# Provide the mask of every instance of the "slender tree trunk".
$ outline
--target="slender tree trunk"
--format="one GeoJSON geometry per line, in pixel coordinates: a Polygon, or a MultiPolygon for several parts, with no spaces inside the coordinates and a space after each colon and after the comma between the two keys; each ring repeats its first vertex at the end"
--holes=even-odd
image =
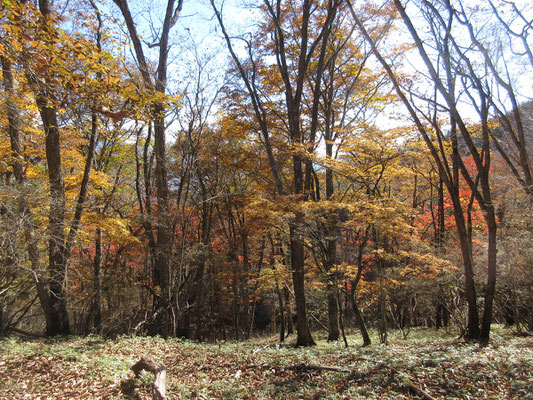
{"type": "MultiPolygon", "coordinates": [[[[151,109],[154,120],[154,142],[156,162],[155,170],[157,205],[157,240],[155,244],[153,283],[160,288],[160,294],[154,303],[154,313],[158,315],[157,328],[158,332],[164,336],[175,334],[176,326],[173,310],[171,310],[172,304],[170,258],[172,253],[173,233],[171,224],[170,201],[167,166],[165,132],[165,107],[161,101],[154,101],[151,109]]],[[[143,52],[142,43],[137,33],[136,26],[129,9],[127,0],[114,0],[115,4],[120,8],[131,38],[143,80],[146,88],[155,94],[165,95],[167,83],[167,68],[169,49],[169,34],[172,27],[176,22],[182,7],[183,0],[168,0],[160,34],[158,38],[159,57],[157,65],[155,84],[152,80],[148,64],[143,52]]]]}
{"type": "Polygon", "coordinates": [[[52,306],[56,311],[57,317],[57,324],[47,331],[47,335],[70,334],[70,327],[67,309],[67,265],[65,258],[65,228],[64,224],[65,214],[65,189],[61,164],[59,131],[56,110],[48,104],[48,100],[44,94],[38,93],[36,98],[44,128],[46,137],[45,143],[48,172],[50,187],[49,232],[49,242],[50,298],[52,306]]]}
{"type": "Polygon", "coordinates": [[[315,344],[311,334],[306,307],[305,292],[304,249],[303,239],[297,230],[303,223],[303,214],[297,212],[296,221],[296,228],[293,224],[290,228],[291,265],[292,269],[293,286],[294,290],[297,320],[297,339],[296,346],[310,346],[315,344]]]}
{"type": "Polygon", "coordinates": [[[363,340],[363,346],[365,347],[371,345],[371,340],[362,315],[357,303],[355,296],[355,291],[353,288],[351,293],[350,300],[356,323],[360,330],[363,340]]]}
{"type": "MultiPolygon", "coordinates": [[[[42,277],[41,255],[39,250],[38,239],[35,234],[35,222],[26,195],[21,193],[18,200],[18,211],[22,218],[28,254],[41,306],[43,308],[46,324],[46,332],[52,335],[59,323],[59,317],[55,309],[52,305],[47,283],[42,277]]],[[[22,153],[20,141],[20,122],[17,108],[15,103],[14,82],[11,65],[8,59],[4,57],[0,57],[2,64],[3,82],[7,97],[6,101],[8,122],[8,131],[10,138],[11,148],[13,160],[12,165],[16,181],[22,191],[24,189],[25,177],[21,161],[22,159],[22,153]]]]}
{"type": "Polygon", "coordinates": [[[488,261],[487,284],[484,301],[484,308],[483,317],[480,334],[479,338],[483,341],[488,342],[490,334],[490,328],[492,320],[492,310],[495,293],[496,281],[497,257],[497,227],[494,209],[492,205],[486,207],[486,220],[488,227],[488,261]]]}
{"type": "Polygon", "coordinates": [[[102,299],[101,276],[102,254],[102,232],[100,228],[97,228],[95,242],[95,254],[93,266],[93,322],[96,333],[101,333],[102,325],[102,299]]]}
{"type": "Polygon", "coordinates": [[[368,236],[370,231],[370,226],[368,226],[365,231],[364,235],[358,247],[357,266],[357,274],[355,278],[351,283],[349,298],[352,308],[356,322],[360,330],[361,334],[363,338],[363,346],[365,347],[371,345],[371,340],[363,317],[357,304],[356,294],[356,290],[359,282],[361,280],[363,268],[363,252],[368,240],[368,236]]]}
{"type": "Polygon", "coordinates": [[[234,336],[236,341],[240,341],[239,316],[240,311],[239,302],[239,296],[240,298],[239,289],[239,283],[240,279],[239,278],[238,261],[234,255],[232,262],[234,267],[233,276],[233,314],[234,336]]]}
{"type": "Polygon", "coordinates": [[[339,319],[339,311],[336,297],[336,293],[335,284],[330,282],[327,287],[328,316],[328,341],[336,341],[340,338],[339,319]]]}
{"type": "Polygon", "coordinates": [[[252,303],[249,322],[248,329],[247,337],[249,338],[252,336],[253,332],[255,315],[256,305],[255,294],[254,292],[252,303]]]}
{"type": "Polygon", "coordinates": [[[381,344],[387,344],[388,335],[387,332],[386,307],[385,290],[383,286],[384,274],[383,261],[379,259],[378,264],[378,277],[379,281],[378,294],[378,311],[379,315],[378,326],[378,331],[381,344]]]}
{"type": "MultiPolygon", "coordinates": [[[[294,220],[290,225],[289,237],[290,241],[291,257],[291,266],[297,318],[297,339],[296,346],[310,346],[315,344],[311,334],[306,307],[305,290],[305,263],[304,242],[302,229],[304,225],[304,214],[297,211],[294,220]]],[[[303,196],[303,180],[302,159],[298,154],[292,156],[293,162],[293,187],[295,195],[299,196],[303,196]]],[[[289,115],[291,130],[291,136],[295,144],[301,143],[301,134],[299,126],[299,119],[294,107],[292,114],[290,111],[289,115]]]]}
{"type": "Polygon", "coordinates": [[[327,239],[326,237],[327,246],[324,269],[327,276],[327,285],[326,290],[327,294],[328,314],[328,341],[336,341],[340,338],[339,323],[339,309],[337,299],[337,294],[338,290],[337,285],[337,272],[332,270],[334,269],[336,261],[336,231],[335,220],[336,216],[334,214],[329,216],[327,231],[327,239]]]}
{"type": "Polygon", "coordinates": [[[336,296],[337,304],[339,311],[339,322],[340,328],[342,335],[343,340],[346,348],[349,346],[348,343],[345,331],[344,320],[342,306],[340,298],[340,293],[338,289],[338,287],[336,287],[336,296]]]}
{"type": "MultiPolygon", "coordinates": [[[[241,288],[242,314],[242,320],[243,334],[245,341],[249,338],[248,334],[249,320],[250,315],[249,302],[250,291],[249,280],[250,265],[249,256],[249,252],[248,237],[247,233],[243,232],[241,234],[242,253],[243,257],[242,268],[243,272],[242,276],[240,280],[241,288]]],[[[259,258],[262,263],[263,252],[263,248],[259,252],[259,258]]]]}
{"type": "Polygon", "coordinates": [[[460,204],[458,204],[460,200],[458,194],[450,193],[452,199],[457,232],[459,237],[460,246],[462,255],[465,274],[465,294],[468,310],[466,339],[475,340],[479,337],[479,319],[475,284],[474,277],[472,254],[472,248],[470,238],[466,228],[463,211],[460,204]]]}
{"type": "Polygon", "coordinates": [[[279,312],[279,316],[280,326],[279,331],[280,343],[284,342],[285,336],[285,308],[283,300],[283,298],[279,284],[279,283],[276,279],[276,293],[278,298],[279,312]]]}
{"type": "MultiPolygon", "coordinates": [[[[339,328],[339,310],[337,298],[338,287],[336,287],[337,283],[337,272],[330,272],[334,268],[337,261],[337,217],[336,213],[330,210],[327,219],[326,236],[326,262],[324,266],[325,271],[328,275],[327,291],[328,311],[328,324],[329,330],[328,337],[328,341],[337,341],[340,335],[339,328]]],[[[329,202],[334,194],[333,175],[333,171],[330,169],[326,169],[326,197],[329,202]]],[[[327,128],[326,141],[326,156],[332,158],[332,149],[331,138],[331,130],[327,128]]]]}
{"type": "Polygon", "coordinates": [[[170,257],[172,253],[172,229],[170,225],[171,218],[170,211],[170,197],[168,185],[168,176],[167,169],[164,116],[163,118],[164,109],[162,104],[155,104],[153,113],[157,116],[154,122],[154,141],[156,160],[156,165],[155,169],[158,211],[157,234],[157,240],[155,246],[155,256],[153,280],[155,286],[160,288],[159,302],[156,306],[156,310],[160,316],[158,330],[165,337],[175,334],[175,326],[172,322],[171,315],[171,290],[170,257]]]}
{"type": "Polygon", "coordinates": [[[3,304],[0,304],[0,337],[6,336],[5,335],[6,331],[5,330],[5,324],[4,317],[3,304]]]}
{"type": "Polygon", "coordinates": [[[285,284],[283,288],[283,293],[285,301],[284,304],[285,304],[286,312],[285,312],[287,320],[287,336],[291,335],[294,331],[293,324],[293,316],[291,308],[291,300],[289,290],[285,284]]]}
{"type": "Polygon", "coordinates": [[[440,252],[444,244],[445,228],[445,223],[444,200],[444,194],[443,181],[441,177],[439,177],[438,192],[438,228],[436,234],[436,245],[440,252]]]}

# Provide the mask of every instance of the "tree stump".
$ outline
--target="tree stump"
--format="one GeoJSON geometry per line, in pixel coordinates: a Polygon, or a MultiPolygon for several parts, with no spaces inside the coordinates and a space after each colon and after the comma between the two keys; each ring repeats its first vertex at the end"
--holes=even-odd
{"type": "Polygon", "coordinates": [[[167,400],[166,393],[166,371],[164,366],[144,357],[142,357],[137,363],[132,366],[132,370],[137,378],[143,369],[154,374],[154,380],[152,388],[152,394],[154,400],[167,400]]]}

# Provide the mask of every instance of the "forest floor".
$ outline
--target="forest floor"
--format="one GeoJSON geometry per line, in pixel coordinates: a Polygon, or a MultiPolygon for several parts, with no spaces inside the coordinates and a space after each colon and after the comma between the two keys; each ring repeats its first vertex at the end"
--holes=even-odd
{"type": "Polygon", "coordinates": [[[414,386],[436,399],[533,399],[533,337],[516,337],[507,329],[495,326],[490,344],[485,347],[466,343],[450,333],[428,329],[412,329],[405,340],[398,333],[390,332],[388,346],[377,344],[377,337],[372,337],[374,345],[361,349],[359,335],[348,336],[350,347],[345,348],[342,342],[330,344],[318,335],[318,345],[311,348],[293,348],[290,336],[286,345],[279,345],[274,337],[253,340],[243,343],[229,342],[212,344],[144,337],[124,337],[105,339],[97,336],[56,339],[24,339],[16,337],[0,339],[0,399],[151,399],[152,374],[143,372],[140,378],[134,379],[131,366],[144,356],[164,365],[167,371],[167,396],[172,399],[421,399],[413,390],[414,386]]]}

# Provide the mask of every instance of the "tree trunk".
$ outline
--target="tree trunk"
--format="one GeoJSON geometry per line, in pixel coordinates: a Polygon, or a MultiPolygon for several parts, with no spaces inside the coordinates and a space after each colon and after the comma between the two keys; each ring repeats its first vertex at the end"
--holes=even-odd
{"type": "MultiPolygon", "coordinates": [[[[474,275],[472,265],[472,251],[467,232],[462,208],[458,191],[457,156],[457,141],[455,132],[455,116],[451,118],[453,151],[452,158],[453,165],[451,169],[447,159],[447,155],[442,153],[434,144],[432,140],[432,135],[428,132],[419,118],[415,109],[405,95],[391,68],[378,50],[375,43],[355,13],[350,3],[348,3],[353,17],[357,25],[371,46],[374,53],[386,71],[393,84],[398,95],[407,109],[430,151],[438,167],[439,175],[443,180],[452,199],[457,232],[458,232],[465,273],[465,294],[468,305],[467,330],[466,335],[467,339],[477,339],[479,335],[479,322],[475,290],[474,275]]],[[[408,26],[411,33],[416,42],[420,52],[423,53],[423,46],[400,1],[394,0],[397,9],[408,26]]],[[[442,83],[433,71],[431,70],[435,83],[442,87],[442,83]]],[[[431,66],[426,54],[424,53],[426,64],[431,66]]],[[[440,126],[436,125],[437,134],[440,132],[440,126]]],[[[452,108],[453,102],[447,103],[452,108]]],[[[448,80],[451,85],[453,80],[448,80]]]]}
{"type": "Polygon", "coordinates": [[[364,235],[361,240],[358,247],[357,266],[358,267],[357,272],[355,279],[351,282],[351,286],[349,298],[356,321],[362,335],[363,339],[363,347],[368,346],[372,343],[362,315],[359,308],[357,304],[356,296],[356,292],[357,286],[362,277],[363,265],[363,252],[366,246],[371,227],[367,226],[365,230],[364,235]]]}
{"type": "Polygon", "coordinates": [[[93,326],[96,332],[97,333],[101,333],[102,325],[102,300],[101,277],[102,253],[102,232],[100,228],[97,228],[96,235],[95,252],[95,256],[93,266],[93,306],[92,308],[93,326]]]}
{"type": "Polygon", "coordinates": [[[371,340],[362,315],[356,301],[355,296],[355,290],[352,290],[352,293],[350,297],[350,300],[354,314],[355,319],[358,327],[359,327],[361,334],[363,338],[363,347],[371,345],[371,340]]]}
{"type": "MultiPolygon", "coordinates": [[[[173,317],[172,306],[170,260],[172,249],[173,236],[171,224],[170,201],[167,169],[165,131],[165,107],[161,101],[155,101],[152,105],[152,115],[154,119],[154,142],[156,161],[155,173],[157,202],[158,200],[157,239],[155,245],[153,283],[160,288],[160,295],[154,300],[154,312],[157,316],[156,324],[158,332],[164,336],[168,336],[176,332],[176,323],[173,317]]],[[[114,0],[121,11],[128,29],[129,35],[132,41],[142,77],[146,88],[155,94],[165,94],[167,83],[167,68],[169,48],[169,31],[176,22],[182,7],[183,1],[168,0],[158,44],[159,52],[155,83],[153,83],[148,64],[143,52],[142,43],[137,33],[136,27],[126,0],[114,0]]]]}
{"type": "MultiPolygon", "coordinates": [[[[329,209],[327,218],[326,235],[326,250],[324,270],[328,274],[327,279],[328,322],[329,328],[328,341],[337,341],[340,335],[339,328],[339,310],[337,298],[337,273],[330,271],[335,267],[337,256],[336,245],[337,247],[337,228],[336,224],[337,220],[337,214],[333,211],[329,209]]],[[[326,170],[326,197],[329,202],[334,194],[333,177],[333,172],[329,169],[326,170]]],[[[332,157],[332,143],[326,143],[326,153],[328,157],[332,157]]],[[[327,137],[328,141],[331,133],[329,132],[327,137]]]]}
{"type": "Polygon", "coordinates": [[[291,335],[294,331],[293,326],[293,316],[291,308],[291,299],[289,291],[289,289],[284,285],[283,289],[283,293],[285,301],[284,301],[286,312],[285,311],[287,322],[287,336],[291,335]]]}
{"type": "Polygon", "coordinates": [[[54,310],[54,324],[46,331],[49,336],[71,333],[67,309],[67,264],[65,258],[65,228],[64,224],[65,214],[65,191],[61,161],[60,138],[56,110],[48,104],[46,96],[42,93],[37,93],[36,99],[46,135],[45,145],[50,189],[49,232],[49,262],[50,280],[49,284],[51,304],[54,310]]]}
{"type": "Polygon", "coordinates": [[[378,277],[379,281],[378,294],[378,311],[379,315],[378,328],[378,332],[381,344],[387,344],[388,335],[387,332],[386,307],[386,303],[385,290],[383,286],[384,276],[384,269],[383,260],[378,260],[378,277]]]}
{"type": "Polygon", "coordinates": [[[329,282],[327,286],[328,317],[328,341],[336,341],[340,338],[339,321],[339,312],[336,295],[335,284],[330,282],[329,282]]]}
{"type": "Polygon", "coordinates": [[[490,334],[490,327],[492,320],[492,311],[494,298],[495,294],[496,280],[497,254],[497,226],[495,216],[494,207],[491,205],[486,207],[486,219],[488,227],[488,263],[487,284],[484,301],[484,308],[482,324],[480,334],[480,339],[483,341],[488,342],[490,334]]]}
{"type": "Polygon", "coordinates": [[[298,231],[303,223],[303,214],[297,212],[296,219],[296,228],[293,223],[290,228],[290,237],[291,259],[292,274],[295,299],[297,323],[297,339],[296,346],[311,346],[316,344],[313,339],[310,330],[306,307],[305,292],[304,250],[304,246],[303,239],[298,231]]]}
{"type": "MultiPolygon", "coordinates": [[[[42,82],[38,81],[27,74],[30,78],[29,81],[35,86],[35,98],[41,118],[46,138],[45,143],[46,157],[50,189],[50,202],[48,227],[49,237],[49,280],[48,284],[49,294],[43,294],[47,290],[38,282],[37,287],[41,297],[49,297],[42,302],[47,322],[46,335],[50,336],[70,333],[70,326],[67,309],[67,264],[65,242],[65,191],[61,159],[60,136],[57,111],[50,103],[50,97],[54,98],[48,91],[50,85],[42,86],[42,82]]],[[[43,16],[42,24],[47,24],[50,11],[50,6],[48,0],[41,0],[38,5],[43,16]]]]}
{"type": "MultiPolygon", "coordinates": [[[[22,218],[28,255],[30,262],[41,306],[45,317],[46,325],[46,331],[52,333],[57,325],[58,316],[52,306],[47,284],[42,278],[41,273],[41,257],[39,249],[38,239],[35,234],[35,222],[26,195],[22,192],[18,199],[18,211],[22,218]]],[[[7,105],[8,131],[10,138],[11,148],[13,159],[12,166],[16,181],[22,191],[24,190],[25,177],[21,161],[22,157],[22,152],[20,142],[20,134],[18,110],[14,100],[14,82],[10,63],[8,59],[4,57],[0,57],[2,63],[3,81],[5,90],[7,94],[6,105],[7,105]]]]}
{"type": "Polygon", "coordinates": [[[459,195],[450,193],[453,202],[457,233],[458,233],[465,275],[465,294],[468,309],[466,338],[472,340],[478,339],[479,335],[479,321],[474,274],[472,260],[472,249],[464,218],[463,211],[460,204],[457,204],[460,202],[459,195]]]}
{"type": "Polygon", "coordinates": [[[280,343],[284,342],[285,336],[285,311],[284,313],[285,308],[283,300],[283,298],[279,285],[279,283],[276,279],[276,293],[278,298],[279,310],[279,316],[280,326],[279,331],[280,343]]]}
{"type": "Polygon", "coordinates": [[[156,160],[156,165],[155,172],[158,210],[157,231],[157,239],[155,249],[155,257],[153,279],[154,286],[160,287],[160,295],[156,307],[156,312],[159,312],[158,332],[165,337],[175,334],[175,325],[172,320],[171,315],[170,304],[172,296],[170,292],[171,286],[170,261],[170,257],[172,253],[172,232],[170,224],[171,219],[170,212],[170,199],[168,185],[168,177],[167,170],[164,117],[160,115],[165,112],[162,104],[155,104],[153,113],[157,116],[154,122],[154,141],[156,160]]]}

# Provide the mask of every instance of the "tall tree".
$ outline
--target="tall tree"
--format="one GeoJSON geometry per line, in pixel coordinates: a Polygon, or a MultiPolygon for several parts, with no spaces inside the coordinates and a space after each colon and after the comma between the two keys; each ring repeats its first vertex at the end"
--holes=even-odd
{"type": "Polygon", "coordinates": [[[499,126],[490,128],[489,133],[496,149],[529,197],[533,202],[533,168],[530,151],[532,147],[531,136],[527,133],[531,128],[530,109],[532,100],[525,104],[520,104],[520,99],[531,99],[523,85],[512,77],[511,72],[514,63],[520,63],[524,69],[523,75],[531,74],[533,67],[533,50],[528,38],[533,27],[526,17],[527,9],[519,9],[514,2],[488,0],[492,15],[498,22],[487,35],[490,39],[483,40],[481,36],[483,29],[476,29],[471,17],[464,10],[460,11],[457,19],[468,31],[472,45],[479,51],[483,58],[485,68],[489,71],[489,75],[484,75],[484,71],[469,70],[469,74],[478,81],[486,80],[486,87],[491,91],[487,99],[489,107],[492,111],[490,115],[498,121],[499,126]],[[510,53],[507,49],[513,49],[510,53]]]}
{"type": "Polygon", "coordinates": [[[12,156],[12,161],[11,166],[18,186],[21,192],[18,199],[18,209],[19,213],[22,217],[27,251],[33,273],[33,277],[38,291],[39,299],[45,315],[47,334],[54,335],[59,329],[59,317],[53,305],[47,285],[47,281],[41,274],[41,256],[39,248],[39,241],[36,235],[36,225],[25,190],[26,177],[23,166],[23,157],[20,133],[21,129],[19,112],[15,100],[16,94],[14,84],[14,79],[11,62],[6,56],[2,56],[1,59],[4,90],[6,91],[6,99],[8,126],[8,131],[10,140],[12,156]]]}
{"type": "MultiPolygon", "coordinates": [[[[48,277],[40,271],[39,265],[42,261],[37,240],[32,233],[36,228],[31,209],[25,206],[23,211],[28,251],[36,281],[40,300],[45,314],[47,335],[68,334],[71,330],[67,305],[67,273],[84,211],[97,137],[96,118],[92,119],[92,127],[84,131],[85,125],[73,126],[73,110],[79,105],[85,115],[93,108],[94,101],[90,100],[101,83],[95,71],[108,72],[104,64],[112,57],[107,53],[102,52],[90,42],[71,35],[61,27],[61,21],[55,14],[49,1],[41,0],[37,9],[30,4],[6,3],[5,15],[11,22],[2,39],[2,44],[6,52],[3,62],[8,91],[13,91],[13,75],[9,64],[16,64],[23,75],[18,78],[20,86],[30,88],[35,100],[45,136],[45,151],[43,159],[49,184],[49,197],[50,205],[47,222],[48,242],[48,277]],[[64,177],[68,174],[79,174],[80,181],[77,194],[67,193],[64,177]],[[65,157],[64,150],[66,141],[72,145],[72,151],[65,157]],[[74,158],[78,164],[72,165],[74,158]]],[[[13,165],[19,182],[24,182],[25,178],[17,164],[22,161],[20,130],[20,120],[15,118],[12,134],[12,148],[18,159],[13,165]]],[[[17,109],[13,108],[7,114],[12,114],[17,109]]],[[[33,165],[40,160],[32,160],[33,165]]]]}
{"type": "Polygon", "coordinates": [[[168,0],[160,32],[154,44],[159,49],[159,53],[155,76],[152,76],[148,60],[144,53],[143,46],[130,10],[127,0],[113,0],[123,15],[135,53],[140,72],[146,89],[154,94],[154,100],[151,105],[151,115],[153,123],[156,165],[155,166],[155,176],[157,195],[158,218],[156,228],[157,234],[152,255],[154,259],[153,270],[153,285],[160,288],[160,293],[155,302],[155,312],[161,316],[161,320],[157,324],[157,331],[166,336],[175,334],[175,322],[172,317],[171,302],[171,269],[170,259],[172,252],[173,235],[172,234],[170,204],[170,195],[168,183],[168,170],[166,150],[165,119],[165,108],[164,97],[167,85],[168,56],[170,47],[169,42],[170,31],[177,21],[183,5],[183,0],[168,0]]]}
{"type": "MultiPolygon", "coordinates": [[[[42,298],[44,311],[49,314],[47,318],[47,335],[70,334],[70,327],[67,309],[67,270],[68,262],[67,247],[65,243],[65,190],[61,160],[59,120],[58,121],[53,80],[52,76],[45,73],[44,79],[36,75],[28,67],[25,74],[33,87],[37,104],[45,133],[45,141],[46,157],[50,187],[49,236],[48,254],[49,264],[49,291],[46,299],[42,298]]],[[[41,15],[38,22],[43,39],[47,46],[54,47],[54,21],[49,3],[44,0],[39,3],[41,15]]],[[[77,230],[77,225],[72,227],[77,230]]],[[[75,231],[71,231],[74,236],[75,231]]]]}
{"type": "Polygon", "coordinates": [[[459,233],[465,271],[465,292],[468,302],[468,323],[467,338],[474,339],[488,340],[489,336],[496,279],[496,217],[489,177],[491,156],[490,148],[489,109],[490,94],[486,91],[484,85],[473,72],[474,68],[469,56],[460,43],[452,28],[460,16],[449,1],[439,2],[421,1],[418,5],[428,19],[438,51],[437,56],[432,58],[417,29],[402,3],[398,0],[393,1],[415,44],[434,86],[434,96],[431,102],[435,114],[425,117],[438,137],[436,143],[418,116],[420,112],[415,102],[409,100],[397,77],[383,57],[357,16],[352,12],[356,23],[372,46],[376,55],[386,70],[400,98],[406,107],[429,148],[444,182],[453,201],[457,232],[459,233]],[[475,199],[483,211],[488,230],[487,273],[483,318],[480,328],[475,293],[471,239],[464,216],[459,195],[459,174],[463,177],[475,199]],[[457,84],[461,84],[468,100],[477,113],[479,120],[479,127],[468,125],[464,116],[458,106],[457,84]],[[438,118],[439,98],[443,99],[449,116],[450,138],[452,145],[451,167],[443,143],[447,140],[438,118]],[[469,170],[459,147],[463,143],[473,161],[475,174],[469,170]],[[481,134],[481,142],[474,139],[476,134],[481,134]]]}
{"type": "MultiPolygon", "coordinates": [[[[289,225],[290,257],[297,315],[297,345],[304,346],[315,344],[309,329],[305,298],[305,259],[303,229],[304,225],[304,213],[298,210],[298,203],[308,199],[311,181],[305,178],[304,169],[305,157],[302,151],[306,145],[306,141],[314,142],[317,127],[318,109],[329,40],[341,2],[336,0],[331,0],[322,5],[310,0],[294,3],[265,0],[260,8],[265,20],[263,27],[264,32],[258,32],[262,38],[269,37],[269,42],[263,42],[264,48],[276,61],[268,67],[280,82],[280,96],[282,100],[285,125],[289,139],[289,144],[294,151],[291,157],[292,165],[292,181],[290,186],[283,182],[281,174],[279,160],[276,160],[271,141],[272,133],[268,121],[267,99],[263,96],[263,89],[259,87],[258,72],[264,61],[256,59],[257,50],[252,47],[258,45],[257,39],[247,43],[249,58],[244,62],[238,57],[230,37],[226,30],[221,14],[212,0],[211,3],[220,25],[229,51],[248,93],[262,137],[276,189],[279,195],[285,196],[292,193],[296,202],[294,216],[289,225]],[[303,97],[307,78],[312,75],[311,67],[317,65],[314,76],[315,86],[310,103],[314,104],[310,117],[311,122],[309,136],[304,135],[303,97]]],[[[311,176],[311,170],[307,166],[308,176],[311,176]]]]}

